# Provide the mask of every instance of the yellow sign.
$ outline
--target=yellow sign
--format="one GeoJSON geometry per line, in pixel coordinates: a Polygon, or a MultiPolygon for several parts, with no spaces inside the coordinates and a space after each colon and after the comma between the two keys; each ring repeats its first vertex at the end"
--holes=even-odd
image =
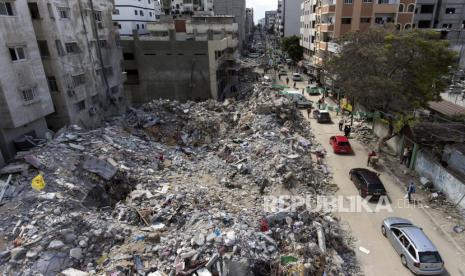
{"type": "Polygon", "coordinates": [[[348,103],[347,99],[346,98],[342,98],[344,99],[341,99],[341,107],[345,110],[350,111],[348,112],[352,112],[352,105],[348,103]]]}
{"type": "Polygon", "coordinates": [[[40,174],[38,175],[32,179],[31,184],[32,188],[37,191],[40,191],[44,189],[46,185],[43,176],[40,174]]]}

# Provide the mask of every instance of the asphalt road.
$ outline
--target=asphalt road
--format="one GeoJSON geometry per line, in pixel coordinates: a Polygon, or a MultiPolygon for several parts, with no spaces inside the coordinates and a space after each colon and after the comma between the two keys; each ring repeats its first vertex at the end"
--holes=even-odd
{"type": "MultiPolygon", "coordinates": [[[[393,216],[407,218],[422,229],[437,247],[445,263],[446,271],[441,275],[465,276],[465,251],[446,233],[441,230],[438,224],[434,222],[426,209],[410,206],[404,200],[405,189],[402,183],[396,183],[396,179],[387,172],[381,172],[381,179],[386,187],[391,204],[392,212],[385,209],[372,212],[335,212],[353,235],[355,249],[363,274],[369,276],[397,275],[395,276],[413,275],[408,269],[402,266],[399,256],[389,242],[380,232],[381,222],[387,217],[393,216]],[[359,246],[369,250],[368,254],[360,251],[359,246]]],[[[323,145],[327,152],[326,161],[339,188],[337,195],[346,196],[354,196],[359,193],[349,178],[349,170],[356,167],[366,167],[368,152],[361,143],[352,139],[351,144],[355,154],[343,156],[333,154],[329,142],[329,137],[335,135],[342,135],[337,124],[340,118],[332,112],[333,124],[318,124],[314,119],[310,119],[313,132],[319,142],[323,145]]],[[[305,86],[307,82],[298,82],[296,87],[300,89],[305,86]]],[[[316,103],[318,97],[305,95],[316,103]]],[[[369,203],[373,210],[377,203],[369,203]]],[[[308,112],[301,110],[306,118],[308,112]]],[[[293,83],[291,80],[288,86],[292,87],[293,83]]]]}

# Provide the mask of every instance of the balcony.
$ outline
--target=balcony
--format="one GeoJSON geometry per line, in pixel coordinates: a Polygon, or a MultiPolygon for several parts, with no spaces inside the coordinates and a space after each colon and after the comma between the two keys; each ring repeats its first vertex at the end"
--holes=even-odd
{"type": "Polygon", "coordinates": [[[328,43],[326,42],[321,41],[321,42],[318,43],[318,48],[321,50],[325,50],[323,51],[327,50],[328,43]]]}
{"type": "Polygon", "coordinates": [[[334,4],[329,4],[325,5],[322,5],[320,8],[320,13],[323,14],[335,13],[336,5],[334,4]]]}
{"type": "Polygon", "coordinates": [[[330,32],[334,31],[334,24],[330,23],[320,23],[319,26],[319,31],[324,32],[330,32]]]}

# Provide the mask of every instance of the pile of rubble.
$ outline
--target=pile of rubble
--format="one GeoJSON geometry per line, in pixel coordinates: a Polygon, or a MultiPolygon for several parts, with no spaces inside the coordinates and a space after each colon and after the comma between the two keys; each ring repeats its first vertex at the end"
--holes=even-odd
{"type": "Polygon", "coordinates": [[[372,129],[363,122],[355,122],[352,128],[352,132],[351,136],[361,142],[365,144],[369,144],[377,140],[377,138],[372,129]]]}
{"type": "Polygon", "coordinates": [[[314,154],[320,148],[311,133],[309,124],[288,100],[274,97],[266,88],[256,86],[246,100],[207,101],[200,103],[159,100],[128,111],[125,115],[111,120],[103,127],[90,131],[74,126],[62,130],[44,144],[18,155],[16,163],[9,166],[4,172],[13,174],[1,198],[0,239],[0,270],[12,275],[190,275],[286,275],[295,272],[311,275],[353,275],[357,271],[355,257],[347,237],[331,214],[301,208],[271,212],[264,207],[265,197],[289,194],[303,196],[332,194],[336,188],[325,165],[317,164],[314,154]],[[30,182],[40,171],[47,185],[39,192],[31,189],[30,182]]]}

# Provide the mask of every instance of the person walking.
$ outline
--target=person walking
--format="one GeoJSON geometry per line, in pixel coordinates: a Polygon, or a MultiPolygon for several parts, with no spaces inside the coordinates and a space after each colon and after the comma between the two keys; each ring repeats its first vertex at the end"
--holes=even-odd
{"type": "Polygon", "coordinates": [[[289,83],[289,79],[290,78],[286,77],[286,85],[290,84],[289,83]]]}
{"type": "Polygon", "coordinates": [[[416,188],[414,183],[413,180],[411,180],[407,188],[407,196],[410,204],[412,201],[412,194],[416,192],[416,188]]]}
{"type": "Polygon", "coordinates": [[[304,92],[305,88],[302,88],[302,95],[304,95],[304,92]]]}
{"type": "Polygon", "coordinates": [[[401,164],[405,164],[408,168],[409,165],[409,163],[411,152],[411,151],[409,147],[406,147],[403,152],[401,159],[401,164]]]}
{"type": "Polygon", "coordinates": [[[367,166],[368,167],[370,166],[372,158],[376,156],[377,155],[375,151],[373,149],[372,151],[368,153],[367,166]]]}
{"type": "Polygon", "coordinates": [[[294,80],[293,87],[294,88],[296,88],[296,82],[294,80]]]}
{"type": "Polygon", "coordinates": [[[338,126],[339,126],[339,130],[342,131],[343,131],[344,122],[345,122],[343,118],[342,117],[339,121],[338,126]]]}
{"type": "Polygon", "coordinates": [[[350,125],[346,124],[344,128],[345,137],[349,138],[350,132],[351,132],[351,128],[350,125]]]}
{"type": "Polygon", "coordinates": [[[309,120],[312,110],[312,106],[311,106],[307,108],[307,112],[308,118],[309,120]]]}

